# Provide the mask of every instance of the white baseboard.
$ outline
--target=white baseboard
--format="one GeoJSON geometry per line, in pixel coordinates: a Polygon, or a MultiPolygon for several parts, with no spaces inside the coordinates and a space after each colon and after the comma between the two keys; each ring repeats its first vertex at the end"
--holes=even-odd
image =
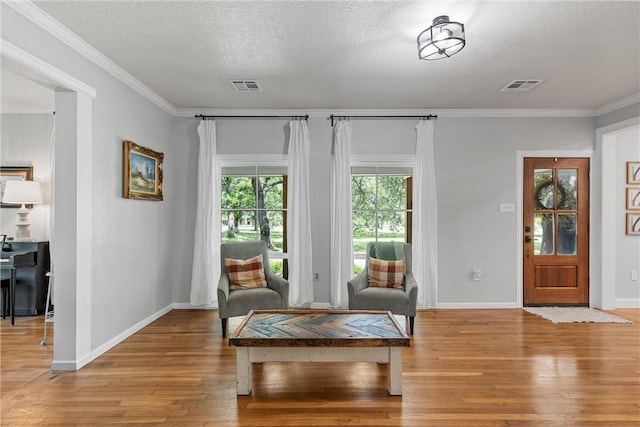
{"type": "Polygon", "coordinates": [[[71,361],[59,361],[53,360],[51,366],[51,370],[54,371],[74,371],[78,370],[82,366],[77,366],[79,365],[77,361],[69,360],[71,361]]]}
{"type": "Polygon", "coordinates": [[[154,321],[165,315],[173,309],[173,303],[137,323],[104,344],[91,351],[91,361],[94,360],[101,355],[145,327],[154,321]]]}
{"type": "MultiPolygon", "coordinates": [[[[434,308],[439,309],[506,309],[521,308],[521,306],[514,302],[507,302],[501,303],[495,302],[497,303],[437,303],[434,308]]],[[[418,307],[421,309],[427,309],[427,307],[418,307]]]]}
{"type": "Polygon", "coordinates": [[[310,306],[311,309],[330,309],[330,304],[328,303],[312,303],[310,306]]]}
{"type": "Polygon", "coordinates": [[[217,303],[213,304],[193,305],[189,303],[174,303],[171,305],[172,309],[184,309],[182,310],[191,309],[218,309],[218,307],[217,303]]]}
{"type": "Polygon", "coordinates": [[[615,301],[615,307],[618,308],[640,308],[640,298],[617,298],[615,301]]]}

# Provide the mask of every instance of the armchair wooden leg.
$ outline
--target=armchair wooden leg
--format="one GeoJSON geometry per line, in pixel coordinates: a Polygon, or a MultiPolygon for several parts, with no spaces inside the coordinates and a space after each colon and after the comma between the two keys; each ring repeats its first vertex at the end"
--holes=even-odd
{"type": "Polygon", "coordinates": [[[410,335],[414,336],[414,321],[415,317],[409,317],[410,331],[410,335]]]}
{"type": "Polygon", "coordinates": [[[222,320],[221,318],[222,328],[222,337],[225,338],[226,338],[227,332],[227,320],[228,319],[224,318],[222,320]]]}

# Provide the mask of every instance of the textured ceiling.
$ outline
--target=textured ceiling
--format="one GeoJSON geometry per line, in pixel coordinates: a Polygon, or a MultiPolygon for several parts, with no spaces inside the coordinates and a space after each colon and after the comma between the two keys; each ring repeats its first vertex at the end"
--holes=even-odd
{"type": "Polygon", "coordinates": [[[127,2],[95,1],[37,1],[37,5],[177,108],[326,109],[366,109],[595,108],[640,92],[640,2],[548,1],[477,2],[351,1],[140,1],[127,2]],[[416,36],[441,13],[465,24],[468,45],[453,58],[437,61],[420,61],[416,52],[416,36]],[[514,79],[545,79],[529,93],[502,94],[499,90],[514,79]],[[228,79],[257,79],[263,87],[263,93],[236,93],[228,79]]]}

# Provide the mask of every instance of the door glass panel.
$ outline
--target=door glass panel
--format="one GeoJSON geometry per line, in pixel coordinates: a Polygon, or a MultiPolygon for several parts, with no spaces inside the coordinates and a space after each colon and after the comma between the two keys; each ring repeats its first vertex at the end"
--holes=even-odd
{"type": "Polygon", "coordinates": [[[547,210],[554,209],[554,184],[553,169],[535,169],[534,174],[534,202],[535,210],[547,210]]]}
{"type": "Polygon", "coordinates": [[[555,228],[554,223],[554,214],[534,214],[534,255],[554,255],[554,232],[555,228]]]}
{"type": "Polygon", "coordinates": [[[577,193],[578,173],[577,169],[558,169],[558,210],[577,210],[577,193]]]}
{"type": "Polygon", "coordinates": [[[558,214],[558,255],[575,255],[577,252],[576,248],[577,236],[577,214],[572,213],[568,214],[558,214]]]}

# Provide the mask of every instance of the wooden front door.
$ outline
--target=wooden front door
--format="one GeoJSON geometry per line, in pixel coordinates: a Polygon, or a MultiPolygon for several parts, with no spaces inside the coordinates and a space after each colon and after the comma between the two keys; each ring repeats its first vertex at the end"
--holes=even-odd
{"type": "Polygon", "coordinates": [[[589,158],[524,158],[523,209],[523,250],[524,282],[523,299],[524,305],[588,305],[589,301],[589,158]]]}

